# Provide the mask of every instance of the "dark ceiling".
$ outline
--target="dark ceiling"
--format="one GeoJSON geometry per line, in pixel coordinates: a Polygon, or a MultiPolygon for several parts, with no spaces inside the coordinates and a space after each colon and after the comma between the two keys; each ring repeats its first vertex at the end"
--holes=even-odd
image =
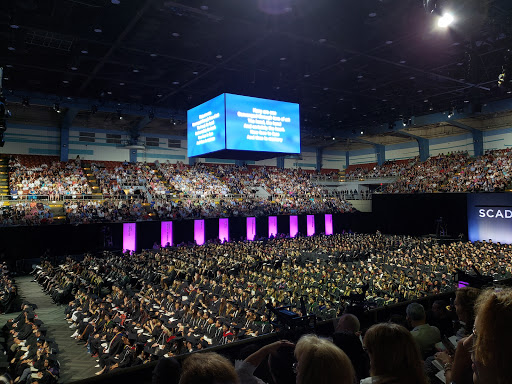
{"type": "Polygon", "coordinates": [[[451,10],[457,19],[451,29],[437,29],[437,15],[426,13],[422,0],[178,0],[1,0],[0,5],[0,62],[5,68],[4,88],[16,93],[39,92],[66,97],[83,97],[99,103],[103,100],[158,106],[184,111],[224,92],[295,102],[301,105],[303,136],[313,143],[319,138],[390,122],[398,119],[438,112],[509,97],[507,88],[496,86],[512,40],[512,0],[437,0],[440,10],[451,10]]]}

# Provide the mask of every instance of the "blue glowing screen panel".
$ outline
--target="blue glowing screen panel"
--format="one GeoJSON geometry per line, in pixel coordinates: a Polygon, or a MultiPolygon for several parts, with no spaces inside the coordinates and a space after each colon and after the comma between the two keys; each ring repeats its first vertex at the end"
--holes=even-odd
{"type": "Polygon", "coordinates": [[[500,193],[490,193],[488,194],[470,194],[468,197],[468,235],[470,241],[492,240],[494,242],[498,242],[512,244],[512,194],[500,193]]]}
{"type": "Polygon", "coordinates": [[[229,94],[223,94],[187,111],[187,132],[188,146],[187,153],[188,157],[195,157],[210,153],[224,150],[300,154],[300,116],[298,104],[272,100],[229,94]]]}
{"type": "Polygon", "coordinates": [[[226,94],[226,149],[233,150],[290,153],[300,153],[300,127],[299,104],[244,96],[230,94],[226,94]]]}
{"type": "Polygon", "coordinates": [[[187,111],[187,157],[193,157],[216,151],[225,149],[226,142],[225,115],[225,95],[223,94],[187,111]]]}

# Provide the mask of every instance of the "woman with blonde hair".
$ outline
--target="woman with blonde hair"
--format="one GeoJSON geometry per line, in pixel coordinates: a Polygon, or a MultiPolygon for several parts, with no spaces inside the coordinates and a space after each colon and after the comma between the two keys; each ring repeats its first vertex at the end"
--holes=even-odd
{"type": "Polygon", "coordinates": [[[371,377],[362,380],[360,384],[427,384],[428,381],[423,371],[423,364],[419,349],[410,332],[404,327],[400,325],[392,323],[380,323],[372,326],[366,333],[364,339],[364,345],[370,359],[370,371],[371,377]]]}
{"type": "Polygon", "coordinates": [[[511,345],[512,347],[512,289],[508,288],[500,291],[496,291],[492,289],[485,291],[479,297],[476,304],[476,315],[475,326],[472,335],[465,340],[465,344],[472,347],[473,352],[471,357],[473,373],[473,382],[476,384],[507,384],[512,383],[512,371],[509,366],[512,359],[511,345]]]}
{"type": "Polygon", "coordinates": [[[296,370],[297,376],[297,384],[353,384],[355,375],[353,366],[350,360],[346,354],[329,340],[320,338],[312,334],[301,336],[296,346],[295,351],[295,356],[297,360],[296,370]]]}

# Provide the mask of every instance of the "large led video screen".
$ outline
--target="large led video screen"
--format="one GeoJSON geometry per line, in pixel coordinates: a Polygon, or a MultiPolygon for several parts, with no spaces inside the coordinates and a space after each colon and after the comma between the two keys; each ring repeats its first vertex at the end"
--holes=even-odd
{"type": "Polygon", "coordinates": [[[187,111],[187,153],[188,157],[193,157],[216,151],[225,149],[226,141],[225,137],[226,133],[225,124],[225,95],[223,94],[187,111]]]}
{"type": "Polygon", "coordinates": [[[226,94],[226,149],[268,152],[293,153],[300,153],[300,121],[298,104],[265,99],[230,94],[226,94]]]}
{"type": "Polygon", "coordinates": [[[479,194],[470,194],[467,201],[468,211],[468,236],[470,241],[484,241],[482,240],[512,244],[512,194],[508,193],[481,193],[479,194]]]}
{"type": "Polygon", "coordinates": [[[222,154],[237,153],[241,151],[259,153],[285,153],[296,154],[300,153],[300,121],[299,104],[230,94],[223,94],[188,111],[187,118],[188,157],[195,157],[222,151],[222,154]]]}

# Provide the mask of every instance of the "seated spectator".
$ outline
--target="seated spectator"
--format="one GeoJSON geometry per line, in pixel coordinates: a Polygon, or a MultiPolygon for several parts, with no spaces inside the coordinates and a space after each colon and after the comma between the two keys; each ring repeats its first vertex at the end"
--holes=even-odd
{"type": "Polygon", "coordinates": [[[236,372],[233,366],[229,360],[219,354],[210,352],[211,353],[198,353],[190,355],[183,363],[180,384],[238,384],[239,380],[236,372]]]}
{"type": "Polygon", "coordinates": [[[179,363],[173,356],[169,358],[164,358],[159,360],[153,371],[152,376],[152,384],[178,384],[180,379],[181,367],[179,363]]]}
{"type": "Polygon", "coordinates": [[[287,351],[293,352],[294,344],[285,340],[281,340],[267,345],[261,348],[249,356],[243,361],[237,361],[235,365],[236,371],[239,377],[241,384],[264,384],[264,381],[254,376],[254,372],[266,358],[268,360],[268,367],[272,377],[274,384],[289,384],[295,382],[295,376],[293,372],[293,358],[286,359],[287,351]],[[279,360],[280,364],[277,364],[279,360]]]}
{"type": "Polygon", "coordinates": [[[357,381],[358,381],[369,376],[369,360],[368,356],[363,349],[360,339],[360,323],[357,317],[352,314],[345,314],[340,317],[333,335],[333,343],[345,352],[350,359],[354,367],[357,381]]]}
{"type": "Polygon", "coordinates": [[[410,332],[405,328],[399,325],[390,323],[380,323],[372,326],[365,335],[364,340],[364,344],[370,358],[370,371],[371,377],[362,380],[360,384],[427,384],[428,381],[423,371],[423,366],[419,349],[410,332]]]}
{"type": "Polygon", "coordinates": [[[431,309],[429,324],[438,328],[442,336],[448,337],[454,334],[453,327],[453,323],[451,318],[450,313],[447,309],[448,305],[445,301],[441,300],[436,300],[432,305],[432,311],[431,309]]]}
{"type": "Polygon", "coordinates": [[[406,307],[407,319],[410,325],[413,329],[411,331],[413,338],[418,345],[423,358],[429,356],[433,351],[435,344],[441,341],[441,335],[439,329],[426,323],[426,315],[423,305],[416,303],[411,303],[406,307]]]}
{"type": "Polygon", "coordinates": [[[473,351],[472,357],[473,381],[476,384],[492,383],[499,384],[512,383],[512,371],[509,365],[512,360],[512,353],[510,347],[512,344],[512,334],[511,330],[512,318],[512,289],[508,288],[501,291],[489,290],[485,291],[478,299],[476,306],[476,315],[475,327],[471,336],[466,339],[466,343],[473,351]]]}
{"type": "Polygon", "coordinates": [[[347,355],[340,349],[327,339],[321,339],[315,335],[309,334],[301,337],[296,345],[295,354],[297,361],[297,384],[353,384],[355,378],[354,369],[347,355]]]}

